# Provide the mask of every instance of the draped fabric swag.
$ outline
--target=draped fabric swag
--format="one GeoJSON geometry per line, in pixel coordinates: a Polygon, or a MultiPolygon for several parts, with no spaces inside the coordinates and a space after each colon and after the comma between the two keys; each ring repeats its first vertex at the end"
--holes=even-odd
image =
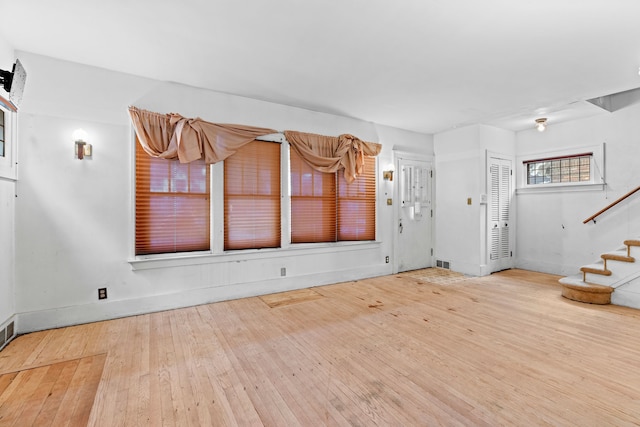
{"type": "Polygon", "coordinates": [[[381,144],[362,141],[356,137],[346,134],[335,137],[292,131],[283,132],[291,147],[313,168],[324,173],[332,173],[344,168],[344,177],[347,183],[351,183],[364,171],[364,156],[377,156],[381,150],[381,144]]]}
{"type": "Polygon", "coordinates": [[[207,164],[217,163],[234,154],[237,150],[257,137],[278,132],[276,130],[249,126],[230,124],[218,124],[205,121],[199,118],[187,119],[176,113],[161,114],[130,107],[129,112],[134,127],[143,148],[150,156],[168,159],[178,159],[182,163],[186,163],[203,158],[207,164]]]}
{"type": "MultiPolygon", "coordinates": [[[[272,129],[232,124],[218,124],[205,121],[199,118],[189,119],[175,113],[162,114],[139,109],[135,107],[129,107],[129,113],[137,135],[142,147],[150,156],[167,159],[178,159],[182,164],[203,158],[206,164],[217,163],[232,155],[240,148],[258,137],[279,132],[272,129]]],[[[364,171],[364,156],[377,156],[381,150],[381,144],[363,141],[349,134],[344,134],[336,137],[291,131],[284,131],[285,136],[292,148],[313,168],[324,173],[332,173],[344,168],[344,176],[347,183],[351,183],[364,171]]]]}

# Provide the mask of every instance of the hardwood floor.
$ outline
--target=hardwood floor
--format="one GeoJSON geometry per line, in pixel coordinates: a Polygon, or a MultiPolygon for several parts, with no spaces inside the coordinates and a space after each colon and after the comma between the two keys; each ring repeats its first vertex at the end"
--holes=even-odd
{"type": "Polygon", "coordinates": [[[390,425],[394,426],[477,425],[623,426],[640,424],[640,311],[619,307],[582,304],[562,298],[557,276],[512,270],[485,277],[431,284],[413,272],[321,287],[306,291],[237,300],[34,333],[18,337],[0,353],[0,425],[65,425],[126,426],[138,425],[243,426],[390,425]],[[87,386],[81,392],[73,386],[81,383],[87,386]]]}

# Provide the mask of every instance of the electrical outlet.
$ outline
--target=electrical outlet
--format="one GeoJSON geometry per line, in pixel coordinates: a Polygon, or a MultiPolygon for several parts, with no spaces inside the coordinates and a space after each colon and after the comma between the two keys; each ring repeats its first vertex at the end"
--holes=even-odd
{"type": "Polygon", "coordinates": [[[386,256],[385,259],[385,263],[389,263],[390,261],[390,260],[389,256],[386,256]]]}
{"type": "Polygon", "coordinates": [[[284,267],[282,267],[280,272],[281,276],[286,276],[286,268],[284,267]]]}
{"type": "Polygon", "coordinates": [[[99,288],[98,291],[98,300],[107,299],[107,288],[99,288]]]}

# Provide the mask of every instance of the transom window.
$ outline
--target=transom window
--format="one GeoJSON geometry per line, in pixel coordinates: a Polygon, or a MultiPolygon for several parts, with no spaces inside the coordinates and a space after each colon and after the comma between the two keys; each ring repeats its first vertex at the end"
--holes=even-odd
{"type": "Polygon", "coordinates": [[[590,182],[592,178],[591,166],[593,153],[584,153],[576,155],[555,157],[524,161],[528,185],[552,184],[590,182]]]}

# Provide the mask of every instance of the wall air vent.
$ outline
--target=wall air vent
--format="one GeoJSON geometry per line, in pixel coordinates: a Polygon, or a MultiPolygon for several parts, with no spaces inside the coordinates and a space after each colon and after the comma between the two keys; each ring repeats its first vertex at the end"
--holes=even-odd
{"type": "Polygon", "coordinates": [[[12,320],[7,326],[0,329],[0,350],[2,350],[11,340],[14,336],[15,332],[14,323],[12,320]]]}
{"type": "Polygon", "coordinates": [[[440,268],[449,269],[450,269],[450,261],[436,260],[436,267],[440,268]]]}

